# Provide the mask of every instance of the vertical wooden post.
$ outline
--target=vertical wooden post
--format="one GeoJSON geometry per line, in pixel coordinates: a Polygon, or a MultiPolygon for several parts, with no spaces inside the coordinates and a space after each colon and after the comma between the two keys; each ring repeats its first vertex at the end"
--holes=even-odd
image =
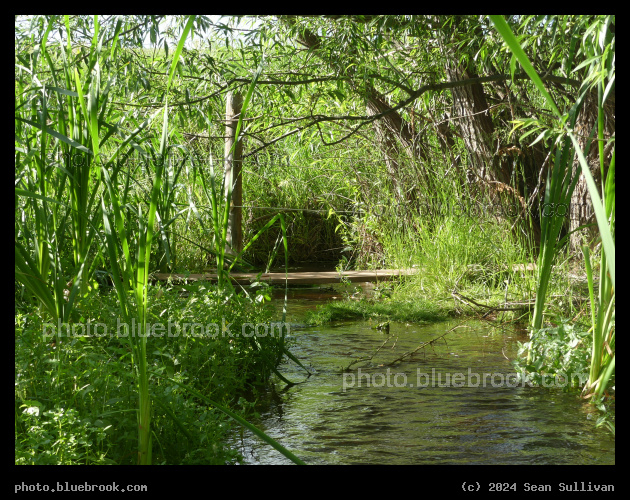
{"type": "Polygon", "coordinates": [[[224,194],[227,200],[228,193],[231,188],[231,200],[227,235],[226,242],[228,246],[225,252],[232,254],[229,247],[235,252],[240,252],[242,248],[242,176],[241,172],[242,158],[242,141],[240,136],[236,145],[232,151],[236,136],[236,129],[242,108],[243,98],[241,94],[229,92],[226,98],[226,123],[225,146],[225,189],[224,194]]]}

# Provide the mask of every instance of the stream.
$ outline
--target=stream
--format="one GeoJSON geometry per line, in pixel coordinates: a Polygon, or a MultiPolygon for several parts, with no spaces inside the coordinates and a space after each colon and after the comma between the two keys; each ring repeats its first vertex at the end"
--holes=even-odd
{"type": "MultiPolygon", "coordinates": [[[[309,464],[555,464],[615,464],[615,437],[604,428],[594,427],[599,412],[573,395],[554,389],[524,386],[506,375],[514,373],[510,361],[517,355],[517,341],[527,341],[527,335],[491,327],[490,323],[456,321],[425,326],[391,323],[389,334],[375,329],[376,322],[346,321],[323,326],[291,330],[291,352],[314,373],[308,378],[302,369],[289,360],[278,369],[288,379],[298,383],[288,388],[279,380],[258,398],[256,410],[261,416],[252,422],[309,464]],[[401,362],[389,363],[458,325],[456,329],[401,362]],[[358,358],[369,358],[373,359],[354,364],[346,374],[340,371],[358,358]]],[[[239,449],[249,464],[286,464],[290,461],[246,431],[233,436],[231,444],[239,449]]],[[[301,322],[307,311],[341,294],[305,291],[290,292],[287,321],[301,322]]]]}

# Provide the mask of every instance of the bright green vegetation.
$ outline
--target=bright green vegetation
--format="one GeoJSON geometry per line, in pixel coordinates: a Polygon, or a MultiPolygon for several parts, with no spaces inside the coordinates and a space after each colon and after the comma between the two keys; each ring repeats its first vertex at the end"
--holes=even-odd
{"type": "Polygon", "coordinates": [[[395,300],[380,296],[382,292],[377,292],[375,298],[368,300],[355,300],[333,301],[309,316],[308,320],[312,324],[323,324],[344,319],[360,319],[385,318],[402,322],[407,321],[421,324],[442,321],[448,318],[448,312],[433,301],[424,300],[420,297],[404,299],[408,295],[399,291],[399,298],[395,300]]]}
{"type": "Polygon", "coordinates": [[[288,350],[283,334],[268,339],[145,336],[154,322],[242,323],[281,321],[265,308],[266,294],[234,289],[227,277],[232,270],[263,270],[296,262],[337,260],[342,268],[417,268],[417,275],[398,284],[381,286],[370,300],[357,295],[322,308],[311,320],[318,323],[349,318],[426,322],[467,315],[530,327],[530,342],[523,343],[519,368],[541,379],[568,370],[588,370],[588,379],[572,386],[604,409],[615,384],[615,16],[419,16],[262,17],[246,28],[247,20],[182,17],[146,16],[35,16],[16,19],[15,91],[16,463],[231,463],[241,459],[223,444],[229,425],[242,425],[298,464],[300,459],[244,420],[252,410],[243,398],[278,376],[277,366],[286,357],[301,366],[288,350]],[[228,91],[244,96],[234,144],[243,143],[243,251],[228,248],[229,211],[234,185],[224,182],[225,151],[225,110],[228,91]],[[141,336],[71,337],[41,335],[44,324],[87,324],[136,325],[141,336]],[[155,286],[154,272],[196,272],[217,268],[219,284],[193,287],[155,286]]]}
{"type": "MultiPolygon", "coordinates": [[[[108,463],[131,464],[137,461],[137,418],[134,410],[137,398],[132,352],[127,339],[97,335],[118,329],[119,314],[115,293],[96,293],[89,295],[75,311],[78,316],[74,328],[89,325],[97,329],[94,337],[81,336],[86,330],[79,329],[68,338],[42,340],[42,320],[31,311],[16,311],[16,396],[26,408],[16,408],[16,464],[73,464],[108,463]]],[[[210,287],[187,287],[186,292],[157,288],[150,290],[149,324],[170,324],[172,336],[167,330],[160,336],[150,338],[150,350],[147,354],[148,373],[151,379],[150,395],[154,406],[153,428],[160,430],[153,454],[153,463],[231,463],[241,458],[221,444],[230,427],[229,418],[203,401],[190,396],[178,383],[208,395],[219,404],[232,405],[246,416],[251,411],[249,405],[234,395],[244,396],[253,388],[265,383],[282,353],[278,338],[269,337],[257,339],[258,345],[252,339],[236,335],[244,322],[265,323],[272,317],[262,295],[253,302],[239,295],[227,296],[210,287]],[[215,332],[214,338],[200,337],[201,325],[229,326],[229,332],[215,332]],[[191,317],[197,325],[190,326],[191,317]]]]}

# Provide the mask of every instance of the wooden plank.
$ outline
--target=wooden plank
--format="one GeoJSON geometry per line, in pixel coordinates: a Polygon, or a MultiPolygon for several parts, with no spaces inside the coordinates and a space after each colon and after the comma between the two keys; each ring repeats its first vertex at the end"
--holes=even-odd
{"type": "Polygon", "coordinates": [[[512,266],[512,270],[516,272],[517,271],[525,272],[526,271],[536,271],[538,266],[534,263],[529,263],[527,264],[515,264],[512,266]]]}
{"type": "MultiPolygon", "coordinates": [[[[416,269],[398,270],[386,270],[358,271],[346,271],[341,274],[337,271],[317,272],[291,272],[286,275],[289,284],[309,284],[340,283],[342,278],[346,278],[351,282],[369,282],[386,281],[403,276],[413,274],[417,271],[416,269]]],[[[250,284],[256,280],[258,275],[254,273],[233,273],[231,276],[232,281],[239,284],[246,285],[250,284]]],[[[259,281],[282,285],[285,283],[285,273],[267,273],[260,275],[259,281]]],[[[205,280],[212,281],[217,281],[217,275],[212,273],[206,273],[202,274],[190,274],[187,279],[191,281],[205,280]]],[[[157,280],[164,281],[170,278],[177,281],[186,279],[186,275],[181,274],[155,273],[153,275],[157,280]]]]}

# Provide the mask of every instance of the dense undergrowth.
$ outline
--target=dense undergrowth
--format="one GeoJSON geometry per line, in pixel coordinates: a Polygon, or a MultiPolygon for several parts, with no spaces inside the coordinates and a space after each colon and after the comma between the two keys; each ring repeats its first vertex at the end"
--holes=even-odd
{"type": "MultiPolygon", "coordinates": [[[[137,417],[134,408],[137,397],[129,341],[111,333],[120,331],[115,293],[90,292],[77,310],[78,320],[69,324],[69,336],[50,335],[55,326],[44,323],[35,306],[22,303],[16,312],[15,340],[17,345],[15,370],[16,389],[16,464],[133,464],[137,459],[137,417]]],[[[234,463],[243,459],[225,444],[227,434],[233,425],[226,416],[185,392],[176,382],[184,383],[219,403],[230,406],[246,416],[254,411],[242,396],[253,393],[267,381],[281,356],[278,336],[247,338],[240,335],[243,323],[269,324],[273,313],[262,294],[250,301],[246,296],[222,294],[213,286],[192,286],[182,288],[156,287],[151,290],[150,324],[165,325],[165,332],[151,337],[148,359],[152,399],[154,403],[153,427],[157,437],[153,460],[159,464],[211,464],[234,463]]]]}

